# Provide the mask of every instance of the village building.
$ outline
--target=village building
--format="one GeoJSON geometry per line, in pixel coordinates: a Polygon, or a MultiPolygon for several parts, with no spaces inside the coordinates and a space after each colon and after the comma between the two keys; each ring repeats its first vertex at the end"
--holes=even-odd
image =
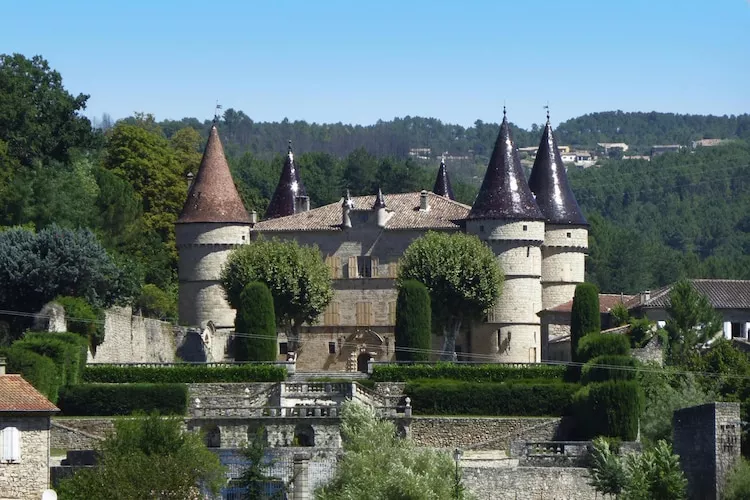
{"type": "Polygon", "coordinates": [[[5,359],[0,357],[0,498],[12,500],[39,500],[49,484],[50,416],[60,411],[57,407],[49,401],[19,374],[5,374],[5,359]]]}
{"type": "MultiPolygon", "coordinates": [[[[475,235],[492,249],[506,277],[500,299],[483,320],[467,326],[457,339],[455,357],[464,360],[504,362],[541,362],[542,340],[539,312],[571,300],[576,285],[584,281],[584,261],[588,246],[588,225],[573,195],[549,120],[545,126],[530,178],[527,183],[505,113],[480,191],[471,207],[454,200],[447,167],[442,160],[432,192],[382,193],[352,197],[347,193],[339,202],[312,209],[290,144],[278,185],[262,222],[244,208],[232,180],[215,124],[211,129],[202,162],[176,227],[179,256],[179,311],[182,324],[204,327],[210,323],[212,330],[233,329],[234,314],[219,283],[220,270],[231,250],[261,236],[293,240],[306,245],[317,245],[331,270],[335,296],[317,323],[302,328],[296,360],[299,371],[365,371],[369,360],[393,360],[395,353],[394,329],[398,262],[409,244],[429,231],[462,232],[475,235]]],[[[278,359],[285,359],[290,345],[280,331],[278,359]]],[[[435,336],[435,358],[443,340],[435,336]]]]}

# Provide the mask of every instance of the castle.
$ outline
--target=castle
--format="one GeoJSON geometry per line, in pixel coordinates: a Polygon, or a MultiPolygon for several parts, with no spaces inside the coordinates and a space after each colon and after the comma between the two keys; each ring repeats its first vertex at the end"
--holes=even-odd
{"type": "MultiPolygon", "coordinates": [[[[229,253],[236,245],[247,244],[259,236],[297,240],[300,244],[317,245],[332,273],[335,296],[318,323],[302,328],[297,356],[298,370],[352,371],[365,369],[369,360],[389,360],[394,358],[395,287],[399,258],[410,243],[429,231],[461,231],[477,236],[493,250],[506,277],[500,298],[483,321],[467,326],[455,341],[458,359],[503,362],[540,362],[543,343],[539,312],[572,300],[576,284],[584,282],[584,261],[588,246],[588,225],[569,186],[567,176],[548,117],[529,180],[525,178],[504,109],[500,129],[481,188],[472,207],[455,201],[445,163],[441,162],[433,191],[351,197],[347,192],[340,202],[312,209],[290,144],[278,185],[262,222],[255,212],[248,214],[234,185],[215,124],[211,129],[203,158],[175,228],[179,257],[179,314],[182,324],[205,326],[210,323],[217,331],[233,329],[235,313],[226,301],[218,276],[229,253]]],[[[279,358],[287,356],[287,339],[279,333],[279,358]]],[[[435,336],[433,348],[442,348],[442,339],[435,336]]]]}

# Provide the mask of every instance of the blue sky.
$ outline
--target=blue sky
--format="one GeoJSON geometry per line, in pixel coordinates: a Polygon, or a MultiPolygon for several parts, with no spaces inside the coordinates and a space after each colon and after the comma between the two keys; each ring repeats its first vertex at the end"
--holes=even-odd
{"type": "Polygon", "coordinates": [[[94,117],[106,112],[117,119],[139,111],[154,113],[157,118],[212,117],[214,102],[243,111],[256,121],[296,120],[369,124],[399,116],[429,116],[468,126],[476,120],[499,121],[504,101],[511,120],[525,127],[544,121],[544,104],[549,101],[554,123],[589,112],[611,110],[725,114],[750,112],[750,0],[607,0],[427,1],[249,0],[201,2],[164,0],[108,2],[24,0],[3,4],[0,53],[42,54],[62,75],[69,91],[91,94],[87,114],[94,117]]]}

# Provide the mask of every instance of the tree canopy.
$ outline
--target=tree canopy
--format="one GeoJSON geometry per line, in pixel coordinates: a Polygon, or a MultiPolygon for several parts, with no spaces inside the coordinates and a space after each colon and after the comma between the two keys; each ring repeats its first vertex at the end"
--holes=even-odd
{"type": "Polygon", "coordinates": [[[74,476],[61,482],[57,492],[61,500],[86,500],[96,498],[107,498],[115,500],[131,500],[149,498],[197,499],[204,498],[201,487],[216,495],[224,481],[224,472],[217,455],[208,450],[198,434],[182,431],[182,418],[166,417],[153,414],[148,416],[117,420],[114,431],[102,442],[99,450],[97,467],[80,469],[74,476]]]}
{"type": "Polygon", "coordinates": [[[696,290],[688,280],[681,280],[674,285],[669,295],[669,304],[667,311],[669,318],[666,323],[665,329],[668,335],[668,351],[667,360],[672,364],[690,366],[690,359],[697,357],[696,347],[710,339],[722,329],[722,321],[720,315],[712,308],[707,297],[696,290]]]}
{"type": "Polygon", "coordinates": [[[450,359],[455,349],[455,340],[464,320],[477,320],[494,305],[499,296],[504,277],[493,252],[475,236],[458,233],[440,233],[431,231],[411,244],[404,253],[399,269],[397,284],[400,288],[406,280],[416,280],[425,285],[430,292],[433,313],[444,329],[445,339],[442,357],[450,359]]]}
{"type": "Polygon", "coordinates": [[[375,500],[390,500],[396,498],[419,500],[457,498],[467,499],[471,497],[455,481],[455,465],[453,459],[445,452],[424,448],[417,448],[410,440],[398,438],[393,422],[378,419],[372,409],[354,401],[343,404],[341,430],[345,455],[339,460],[334,478],[328,484],[316,491],[316,500],[344,500],[348,499],[375,500]]]}
{"type": "Polygon", "coordinates": [[[232,308],[238,308],[241,302],[240,297],[247,284],[255,281],[263,283],[270,289],[273,299],[277,325],[291,328],[292,342],[296,342],[300,328],[303,323],[314,323],[323,312],[333,297],[331,272],[325,264],[317,247],[299,245],[296,241],[285,241],[261,238],[249,244],[240,246],[231,252],[221,274],[221,282],[232,308]]]}

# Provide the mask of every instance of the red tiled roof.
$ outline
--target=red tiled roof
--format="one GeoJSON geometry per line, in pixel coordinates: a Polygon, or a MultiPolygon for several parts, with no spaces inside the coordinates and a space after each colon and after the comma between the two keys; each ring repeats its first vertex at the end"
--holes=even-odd
{"type": "MultiPolygon", "coordinates": [[[[627,303],[635,297],[631,295],[611,294],[599,294],[600,310],[601,314],[608,313],[616,305],[620,303],[627,303]]],[[[567,302],[546,310],[552,312],[572,312],[573,299],[567,302]]]]}
{"type": "Polygon", "coordinates": [[[57,412],[60,410],[40,393],[20,375],[14,374],[0,375],[0,412],[57,412]]]}
{"type": "MultiPolygon", "coordinates": [[[[429,211],[420,211],[420,192],[410,192],[412,193],[386,194],[384,198],[386,209],[393,214],[385,225],[385,230],[412,229],[458,229],[460,221],[466,218],[471,207],[438,195],[428,191],[429,211]]],[[[297,214],[261,221],[253,227],[256,232],[298,231],[340,231],[342,222],[342,199],[338,202],[297,214]]],[[[376,195],[353,197],[354,210],[370,210],[376,200],[376,195]]]]}

